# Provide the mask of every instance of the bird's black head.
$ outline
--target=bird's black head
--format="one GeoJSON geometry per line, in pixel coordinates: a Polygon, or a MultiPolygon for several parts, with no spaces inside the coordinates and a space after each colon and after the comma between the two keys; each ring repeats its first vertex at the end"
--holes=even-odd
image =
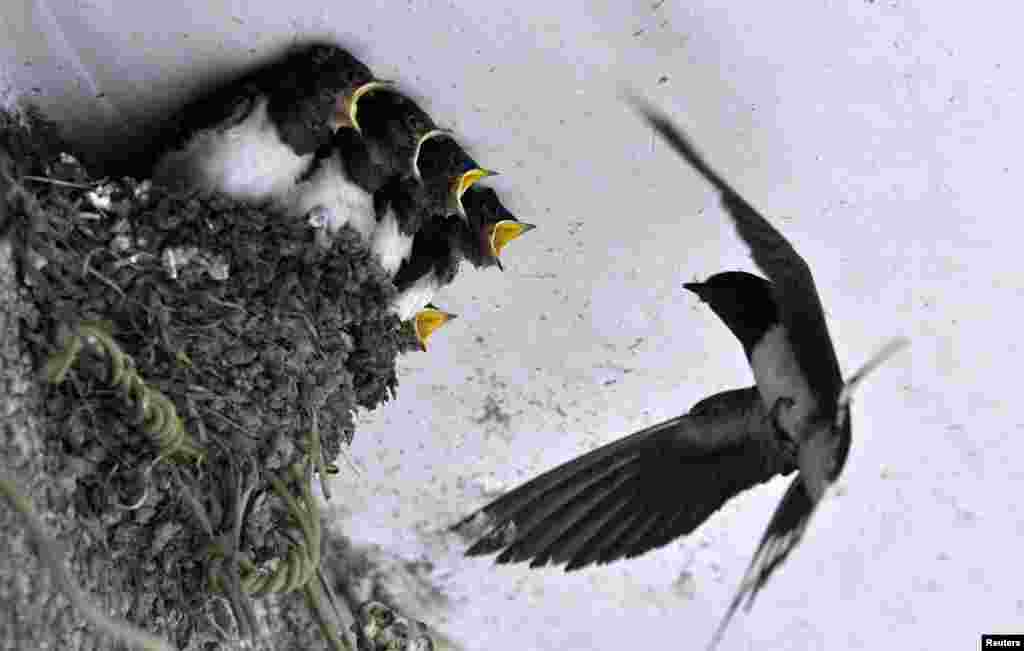
{"type": "Polygon", "coordinates": [[[732,271],[715,274],[703,282],[684,283],[684,287],[698,295],[721,319],[740,341],[749,357],[754,346],[770,328],[778,324],[779,316],[771,282],[761,277],[745,272],[732,271]]]}
{"type": "Polygon", "coordinates": [[[476,185],[466,191],[463,197],[463,204],[466,212],[467,222],[458,242],[458,247],[463,256],[477,267],[501,266],[500,253],[507,244],[536,226],[522,222],[506,209],[493,189],[476,185]]]}
{"type": "Polygon", "coordinates": [[[438,129],[432,118],[411,99],[394,89],[367,94],[360,102],[360,123],[362,136],[373,153],[376,164],[386,168],[389,174],[421,178],[418,163],[420,152],[424,143],[435,137],[448,135],[445,131],[438,129]]]}
{"type": "Polygon", "coordinates": [[[375,79],[369,68],[344,49],[334,45],[317,43],[300,47],[269,72],[264,83],[270,89],[271,101],[270,108],[282,132],[282,138],[301,154],[314,151],[328,141],[332,133],[343,127],[359,128],[357,113],[360,98],[376,89],[390,87],[387,83],[375,79]]]}
{"type": "Polygon", "coordinates": [[[477,182],[498,172],[483,168],[467,153],[449,133],[441,133],[436,137],[431,137],[422,141],[418,149],[417,164],[419,179],[427,189],[427,194],[445,214],[457,214],[466,220],[466,214],[462,200],[465,192],[477,182]]]}

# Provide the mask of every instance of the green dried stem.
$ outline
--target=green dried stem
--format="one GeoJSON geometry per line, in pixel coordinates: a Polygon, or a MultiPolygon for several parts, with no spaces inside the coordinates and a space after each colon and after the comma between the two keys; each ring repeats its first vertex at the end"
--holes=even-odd
{"type": "Polygon", "coordinates": [[[125,400],[136,407],[141,416],[143,430],[152,437],[162,458],[173,458],[182,462],[202,462],[205,458],[205,453],[192,439],[187,432],[173,402],[158,390],[146,384],[135,367],[132,358],[121,349],[103,324],[85,321],[81,323],[76,333],[70,337],[63,351],[51,355],[46,366],[47,379],[54,384],[62,384],[69,371],[81,357],[82,350],[87,346],[92,353],[105,359],[109,367],[108,383],[123,390],[125,400]]]}
{"type": "MultiPolygon", "coordinates": [[[[241,589],[247,594],[257,596],[273,593],[284,593],[302,589],[308,606],[325,639],[336,651],[352,651],[348,641],[340,635],[324,609],[317,579],[320,564],[322,531],[319,507],[312,490],[312,477],[314,466],[323,467],[323,461],[319,435],[315,430],[310,433],[309,451],[303,463],[292,465],[289,470],[290,478],[300,486],[301,495],[297,498],[292,492],[285,481],[274,473],[268,473],[268,479],[275,493],[285,503],[291,521],[301,532],[302,541],[292,546],[285,558],[277,560],[272,569],[258,566],[249,559],[239,558],[241,589]]],[[[229,556],[220,545],[214,545],[210,553],[214,558],[229,556]]],[[[223,577],[216,574],[211,581],[216,589],[224,591],[223,577]]]]}
{"type": "MultiPolygon", "coordinates": [[[[311,433],[311,451],[303,463],[290,466],[290,477],[300,485],[301,496],[298,500],[289,489],[285,481],[268,470],[268,479],[275,493],[286,505],[290,519],[302,534],[302,541],[290,548],[286,557],[272,562],[273,568],[261,567],[246,558],[240,558],[241,584],[245,593],[253,595],[290,592],[304,587],[315,577],[319,568],[321,532],[319,509],[312,491],[312,471],[316,456],[320,454],[319,435],[311,433]]],[[[221,558],[229,555],[221,544],[214,544],[209,552],[213,558],[221,558]]],[[[219,576],[213,578],[214,588],[223,589],[219,576]]]]}

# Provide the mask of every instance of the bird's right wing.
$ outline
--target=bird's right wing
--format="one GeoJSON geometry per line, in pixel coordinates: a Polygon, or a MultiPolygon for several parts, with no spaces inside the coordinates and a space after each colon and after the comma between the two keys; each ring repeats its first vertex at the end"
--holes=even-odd
{"type": "Polygon", "coordinates": [[[811,385],[834,401],[838,396],[843,384],[841,373],[825,319],[823,307],[809,266],[783,234],[777,229],[706,162],[684,133],[663,114],[647,104],[634,100],[644,118],[668,143],[674,150],[718,191],[739,235],[746,243],[756,264],[773,281],[781,319],[793,340],[804,344],[796,349],[797,361],[811,385]]]}
{"type": "Polygon", "coordinates": [[[771,420],[755,386],[716,394],[700,402],[687,414],[653,426],[602,447],[547,472],[504,495],[453,527],[480,539],[468,549],[467,555],[482,555],[502,550],[497,563],[530,561],[531,567],[564,563],[567,570],[634,557],[691,532],[732,497],[749,488],[796,469],[794,453],[776,438],[771,420]]]}

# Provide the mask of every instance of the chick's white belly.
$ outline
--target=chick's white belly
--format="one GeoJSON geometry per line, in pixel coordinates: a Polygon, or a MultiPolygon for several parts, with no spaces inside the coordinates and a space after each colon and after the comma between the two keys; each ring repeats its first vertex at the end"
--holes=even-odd
{"type": "Polygon", "coordinates": [[[413,238],[402,234],[393,208],[389,207],[374,230],[371,248],[382,266],[389,275],[394,276],[404,261],[408,259],[411,253],[413,238]]]}
{"type": "Polygon", "coordinates": [[[219,192],[240,200],[256,203],[261,203],[287,193],[308,168],[313,158],[312,154],[298,155],[290,146],[283,142],[267,111],[267,98],[260,97],[252,110],[242,122],[226,130],[211,129],[195,135],[182,150],[167,154],[158,165],[154,175],[158,183],[177,189],[198,189],[209,192],[219,192]]]}
{"type": "Polygon", "coordinates": [[[353,228],[368,242],[373,233],[376,222],[372,196],[351,181],[345,171],[339,154],[335,154],[321,162],[320,166],[311,177],[295,186],[278,204],[278,208],[287,215],[297,217],[305,216],[315,209],[319,211],[325,227],[329,233],[334,233],[347,224],[353,228]]]}
{"type": "Polygon", "coordinates": [[[402,321],[407,321],[411,319],[431,302],[438,289],[438,284],[432,272],[422,277],[397,295],[392,303],[391,310],[402,321]]]}
{"type": "Polygon", "coordinates": [[[817,408],[817,404],[788,340],[788,336],[784,326],[778,325],[768,331],[754,348],[751,357],[751,365],[759,391],[767,408],[771,409],[778,399],[783,397],[792,399],[795,403],[791,408],[782,410],[779,415],[779,423],[795,440],[803,425],[817,408]]]}

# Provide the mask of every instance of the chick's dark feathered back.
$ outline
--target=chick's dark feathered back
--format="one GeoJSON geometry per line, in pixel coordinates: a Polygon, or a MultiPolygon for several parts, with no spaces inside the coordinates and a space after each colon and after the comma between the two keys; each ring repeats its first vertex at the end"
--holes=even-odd
{"type": "Polygon", "coordinates": [[[399,291],[403,291],[428,273],[433,273],[438,287],[448,285],[454,280],[459,268],[460,258],[454,246],[457,234],[463,227],[463,223],[455,216],[431,219],[423,225],[414,237],[411,254],[399,269],[392,280],[399,291]]]}
{"type": "Polygon", "coordinates": [[[422,136],[436,128],[432,119],[410,99],[393,90],[377,90],[366,95],[360,102],[360,120],[362,133],[351,132],[340,147],[350,177],[363,189],[372,194],[391,182],[417,175],[416,156],[417,147],[422,136]]]}
{"type": "Polygon", "coordinates": [[[324,42],[296,46],[277,60],[262,64],[222,82],[187,105],[166,123],[153,147],[152,158],[180,147],[196,132],[214,127],[229,128],[248,115],[259,95],[267,96],[269,114],[281,128],[281,138],[300,154],[312,153],[328,140],[330,132],[328,123],[340,92],[373,80],[370,69],[344,49],[324,42]]]}

